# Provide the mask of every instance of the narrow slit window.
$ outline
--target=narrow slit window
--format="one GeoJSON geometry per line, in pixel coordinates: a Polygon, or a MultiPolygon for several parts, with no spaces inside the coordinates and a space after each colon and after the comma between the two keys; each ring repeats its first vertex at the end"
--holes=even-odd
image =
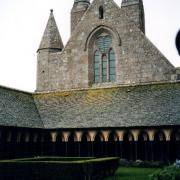
{"type": "Polygon", "coordinates": [[[94,81],[95,83],[99,83],[100,81],[100,52],[98,51],[95,52],[94,63],[94,81]]]}
{"type": "Polygon", "coordinates": [[[102,6],[100,6],[99,9],[99,19],[103,19],[104,17],[104,10],[102,6]]]}

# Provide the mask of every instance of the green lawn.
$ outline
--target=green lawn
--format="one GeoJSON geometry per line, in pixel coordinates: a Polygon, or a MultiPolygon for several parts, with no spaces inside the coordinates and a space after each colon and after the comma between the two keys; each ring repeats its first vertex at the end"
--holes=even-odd
{"type": "Polygon", "coordinates": [[[158,170],[158,168],[137,168],[125,167],[121,167],[116,171],[115,176],[104,179],[107,180],[148,180],[148,175],[149,175],[158,170]]]}

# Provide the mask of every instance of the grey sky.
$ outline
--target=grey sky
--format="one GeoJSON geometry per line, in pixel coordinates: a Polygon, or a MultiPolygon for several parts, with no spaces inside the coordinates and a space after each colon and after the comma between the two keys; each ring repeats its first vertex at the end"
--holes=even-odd
{"type": "MultiPolygon", "coordinates": [[[[64,43],[66,43],[70,34],[70,11],[73,4],[73,0],[0,0],[0,72],[0,85],[12,87],[28,91],[34,91],[36,84],[36,51],[38,47],[46,25],[49,15],[50,9],[54,9],[54,15],[64,43]]],[[[180,0],[144,0],[146,24],[146,35],[170,61],[175,66],[180,66],[180,58],[175,48],[175,43],[174,43],[177,32],[180,28],[180,0]]],[[[114,0],[120,6],[122,0],[114,0]]]]}

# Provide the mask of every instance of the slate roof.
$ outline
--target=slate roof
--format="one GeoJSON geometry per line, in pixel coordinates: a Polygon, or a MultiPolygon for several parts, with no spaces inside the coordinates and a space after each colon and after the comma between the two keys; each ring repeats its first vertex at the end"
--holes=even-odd
{"type": "Polygon", "coordinates": [[[3,87],[0,87],[0,126],[28,127],[29,128],[46,128],[50,129],[57,128],[85,128],[108,127],[129,127],[152,126],[180,125],[180,83],[167,83],[165,84],[143,85],[139,86],[123,87],[102,88],[83,90],[75,90],[63,92],[36,93],[32,94],[11,89],[3,87]]]}
{"type": "Polygon", "coordinates": [[[21,127],[40,128],[44,127],[42,122],[33,99],[32,94],[23,92],[16,90],[11,89],[3,87],[0,87],[0,126],[8,126],[21,127]]]}
{"type": "Polygon", "coordinates": [[[146,85],[127,87],[116,87],[112,88],[81,90],[62,92],[40,93],[34,94],[34,99],[42,120],[46,128],[73,128],[108,127],[127,127],[152,126],[175,125],[180,125],[180,83],[165,83],[167,84],[146,85]]]}
{"type": "Polygon", "coordinates": [[[53,49],[62,50],[64,46],[58,29],[53,13],[53,11],[52,9],[47,23],[46,28],[43,35],[38,51],[42,49],[53,49]]]}

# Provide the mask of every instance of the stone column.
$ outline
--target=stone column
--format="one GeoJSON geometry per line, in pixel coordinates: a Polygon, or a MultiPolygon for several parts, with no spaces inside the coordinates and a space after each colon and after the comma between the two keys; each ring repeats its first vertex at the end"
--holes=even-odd
{"type": "Polygon", "coordinates": [[[139,159],[138,158],[138,151],[137,153],[138,149],[138,146],[137,148],[138,144],[138,138],[140,131],[141,130],[136,130],[138,129],[134,130],[131,130],[132,136],[133,134],[134,142],[133,140],[135,148],[134,151],[135,149],[135,160],[139,159]]]}
{"type": "Polygon", "coordinates": [[[102,131],[103,137],[104,135],[104,139],[105,147],[103,148],[104,150],[103,155],[108,156],[108,143],[110,131],[102,131]]]}
{"type": "Polygon", "coordinates": [[[168,129],[164,129],[163,131],[165,135],[166,141],[166,147],[167,149],[166,154],[167,152],[166,156],[166,160],[169,161],[170,161],[170,141],[172,130],[168,129]]]}
{"type": "Polygon", "coordinates": [[[118,149],[120,149],[120,153],[118,151],[118,154],[120,154],[120,159],[121,158],[123,158],[123,146],[122,146],[124,134],[126,132],[123,130],[117,130],[116,133],[118,136],[119,141],[119,145],[118,149]]]}
{"type": "Polygon", "coordinates": [[[71,132],[62,132],[64,138],[65,144],[65,155],[67,158],[68,154],[68,147],[67,146],[68,140],[70,133],[71,132]]]}
{"type": "Polygon", "coordinates": [[[83,134],[82,131],[77,131],[76,133],[75,131],[76,138],[77,136],[78,149],[78,155],[80,158],[81,155],[81,151],[80,146],[82,135],[83,134]]]}
{"type": "Polygon", "coordinates": [[[56,152],[55,144],[56,145],[57,136],[57,132],[51,132],[52,148],[52,154],[55,155],[56,155],[55,151],[56,152]]]}
{"type": "Polygon", "coordinates": [[[95,139],[96,131],[89,131],[89,134],[91,142],[91,155],[93,158],[94,154],[94,149],[93,144],[95,139]]]}
{"type": "Polygon", "coordinates": [[[149,130],[147,130],[148,136],[149,136],[150,146],[151,157],[151,161],[154,161],[154,140],[155,132],[157,132],[153,129],[149,130]]]}

